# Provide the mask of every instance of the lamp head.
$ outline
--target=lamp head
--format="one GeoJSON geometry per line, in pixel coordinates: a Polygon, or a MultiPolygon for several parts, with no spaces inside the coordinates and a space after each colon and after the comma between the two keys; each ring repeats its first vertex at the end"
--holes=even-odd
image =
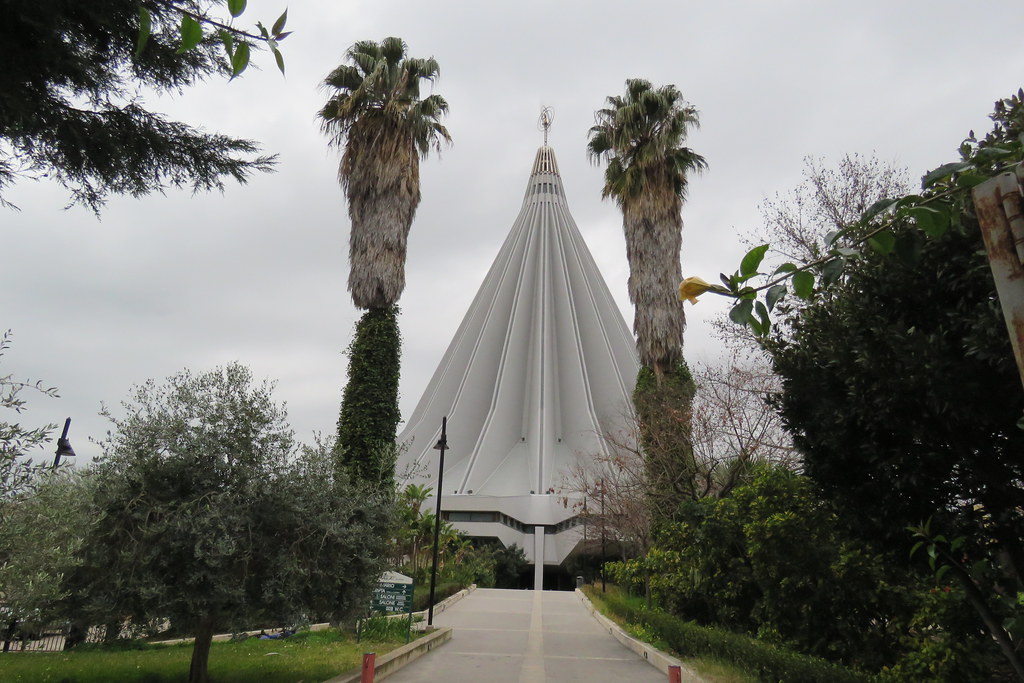
{"type": "Polygon", "coordinates": [[[68,439],[62,437],[57,439],[57,448],[56,455],[60,457],[75,457],[76,455],[68,439]]]}

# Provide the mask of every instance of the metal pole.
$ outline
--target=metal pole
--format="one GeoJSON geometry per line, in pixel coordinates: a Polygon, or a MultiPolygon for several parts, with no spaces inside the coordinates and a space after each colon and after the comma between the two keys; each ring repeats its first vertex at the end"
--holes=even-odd
{"type": "Polygon", "coordinates": [[[584,495],[583,508],[583,547],[587,549],[587,536],[588,516],[587,501],[587,497],[588,496],[584,495]]]}
{"type": "Polygon", "coordinates": [[[601,557],[602,561],[601,566],[602,592],[604,593],[606,589],[606,574],[605,570],[606,556],[606,540],[604,494],[605,494],[603,478],[600,481],[600,497],[602,527],[601,550],[601,557]]]}
{"type": "Polygon", "coordinates": [[[432,626],[439,546],[439,537],[441,517],[441,504],[444,464],[444,455],[447,448],[446,433],[446,416],[442,418],[441,436],[435,448],[440,450],[439,473],[436,493],[437,497],[435,519],[433,555],[429,596],[428,620],[427,625],[432,626]]]}
{"type": "Polygon", "coordinates": [[[71,419],[69,416],[65,422],[62,435],[58,441],[58,444],[53,467],[56,468],[59,466],[61,454],[64,452],[65,448],[70,449],[70,445],[67,440],[71,419]]]}
{"type": "Polygon", "coordinates": [[[375,653],[364,653],[363,658],[360,683],[373,683],[375,676],[375,653]]]}
{"type": "Polygon", "coordinates": [[[1024,178],[1024,165],[1018,165],[1015,173],[1004,173],[974,187],[972,193],[974,203],[995,283],[999,301],[1008,330],[1020,377],[1024,383],[1024,209],[1022,205],[1021,182],[1024,178]]]}

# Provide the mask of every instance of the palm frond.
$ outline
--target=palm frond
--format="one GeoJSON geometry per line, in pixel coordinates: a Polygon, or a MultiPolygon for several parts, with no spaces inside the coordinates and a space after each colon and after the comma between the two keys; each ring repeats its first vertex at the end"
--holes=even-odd
{"type": "Polygon", "coordinates": [[[443,143],[451,143],[451,134],[439,121],[448,111],[448,103],[438,95],[420,96],[421,81],[435,82],[440,74],[437,60],[406,57],[407,44],[395,36],[379,41],[358,41],[346,53],[346,63],[333,70],[322,83],[331,96],[319,113],[322,131],[330,136],[330,142],[344,149],[338,178],[348,200],[351,221],[349,289],[356,305],[362,308],[386,307],[396,302],[405,286],[404,270],[407,236],[420,199],[419,162],[433,149],[439,152],[443,143]]]}

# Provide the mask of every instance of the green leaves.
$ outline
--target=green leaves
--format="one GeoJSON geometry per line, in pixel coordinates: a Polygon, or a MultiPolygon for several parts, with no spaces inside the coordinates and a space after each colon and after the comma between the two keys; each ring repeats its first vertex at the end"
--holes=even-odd
{"type": "Polygon", "coordinates": [[[234,50],[234,38],[231,32],[226,30],[220,30],[220,37],[227,53],[229,60],[233,58],[234,50]]]}
{"type": "Polygon", "coordinates": [[[280,36],[286,23],[288,11],[287,12],[287,8],[282,14],[275,22],[271,30],[271,33],[276,39],[280,40],[279,36],[280,36]]]}
{"type": "Polygon", "coordinates": [[[891,230],[886,229],[877,233],[868,239],[868,244],[877,252],[883,255],[887,255],[892,252],[896,242],[896,238],[891,230]]]}
{"type": "Polygon", "coordinates": [[[285,75],[285,68],[283,56],[277,47],[272,47],[272,52],[274,55],[276,63],[281,73],[285,75]]]}
{"type": "Polygon", "coordinates": [[[275,58],[276,63],[283,76],[285,73],[285,68],[283,56],[278,47],[279,43],[291,33],[282,31],[287,21],[287,9],[282,14],[275,22],[269,31],[261,22],[257,22],[257,26],[263,39],[267,42],[275,58]]]}
{"type": "Polygon", "coordinates": [[[231,58],[232,78],[238,76],[247,68],[250,57],[250,48],[248,43],[243,42],[238,44],[237,48],[231,58]]]}
{"type": "Polygon", "coordinates": [[[748,324],[752,316],[754,300],[746,299],[740,301],[730,310],[729,315],[730,319],[734,322],[741,325],[748,324]]]}
{"type": "Polygon", "coordinates": [[[922,246],[921,241],[916,233],[907,231],[902,233],[897,237],[895,247],[895,253],[905,265],[912,267],[916,266],[920,259],[922,246]]]}
{"type": "Polygon", "coordinates": [[[147,43],[152,31],[152,17],[150,11],[143,6],[139,6],[139,17],[140,25],[139,34],[137,39],[135,55],[138,56],[142,53],[147,43]]]}
{"type": "Polygon", "coordinates": [[[956,566],[968,574],[980,574],[978,567],[973,567],[968,570],[956,557],[962,549],[967,539],[963,536],[956,537],[951,541],[943,534],[932,535],[930,530],[932,519],[930,518],[920,526],[910,526],[905,528],[917,538],[921,538],[912,547],[909,555],[911,560],[918,551],[924,548],[927,555],[929,567],[933,573],[936,582],[941,581],[947,572],[956,566]]]}
{"type": "Polygon", "coordinates": [[[180,54],[193,49],[203,40],[203,31],[201,25],[188,14],[183,14],[181,18],[180,30],[181,40],[181,44],[177,51],[180,54]]]}
{"type": "Polygon", "coordinates": [[[287,8],[275,22],[271,30],[271,37],[268,42],[275,59],[277,65],[283,76],[285,73],[285,68],[283,56],[278,48],[278,43],[290,34],[290,32],[283,32],[287,19],[287,8]]]}
{"type": "Polygon", "coordinates": [[[398,307],[393,305],[386,308],[368,309],[357,324],[355,335],[349,348],[348,381],[344,389],[337,431],[338,468],[347,470],[354,480],[391,489],[394,472],[394,451],[397,425],[401,417],[398,407],[398,393],[401,341],[397,319],[398,307]]]}
{"type": "MultiPolygon", "coordinates": [[[[1004,135],[995,145],[990,137],[980,141],[972,133],[960,147],[961,160],[945,164],[925,174],[922,180],[923,192],[896,197],[886,197],[871,204],[857,220],[825,235],[823,245],[817,245],[809,262],[802,264],[785,263],[760,285],[749,282],[762,274],[759,270],[769,249],[767,244],[754,247],[743,256],[738,270],[731,276],[721,276],[729,294],[739,300],[730,313],[730,319],[756,329],[761,322],[755,304],[743,304],[747,300],[757,301],[760,292],[765,291],[764,311],[771,312],[788,291],[806,302],[812,298],[816,287],[828,287],[841,279],[847,264],[864,257],[868,250],[885,257],[895,254],[903,264],[913,268],[920,261],[923,238],[940,239],[952,228],[961,232],[965,227],[963,217],[969,215],[970,189],[999,173],[1007,170],[1024,156],[1024,134],[1004,135]],[[787,278],[793,281],[788,287],[784,282],[787,278]]],[[[1000,121],[997,104],[997,114],[992,117],[1000,121]]]]}
{"type": "Polygon", "coordinates": [[[950,176],[954,173],[973,168],[973,164],[965,161],[947,163],[929,172],[922,177],[922,188],[926,189],[934,185],[939,181],[950,176]]]}
{"type": "Polygon", "coordinates": [[[769,244],[764,244],[750,250],[744,257],[741,262],[740,271],[743,276],[751,276],[757,274],[757,270],[761,263],[766,253],[769,248],[769,244]]]}
{"type": "MultiPolygon", "coordinates": [[[[285,73],[284,59],[278,44],[291,33],[282,31],[287,21],[288,9],[280,15],[269,30],[260,22],[256,23],[261,35],[252,35],[231,25],[226,25],[219,20],[210,18],[204,13],[198,14],[173,5],[172,10],[180,15],[180,26],[179,30],[180,42],[177,53],[181,54],[197,48],[205,38],[203,23],[221,28],[217,31],[223,45],[231,70],[232,79],[242,74],[246,69],[250,61],[252,43],[249,40],[261,40],[267,44],[274,56],[275,62],[281,73],[285,73]]],[[[152,13],[145,7],[139,6],[139,31],[136,47],[136,56],[141,54],[153,32],[152,13]]],[[[227,8],[233,20],[243,14],[247,6],[246,0],[228,0],[227,8]]]]}
{"type": "Polygon", "coordinates": [[[815,280],[814,275],[807,270],[796,272],[792,279],[792,284],[794,292],[797,296],[805,300],[812,299],[815,280]]]}
{"type": "Polygon", "coordinates": [[[917,226],[930,237],[936,238],[941,237],[949,226],[950,222],[950,218],[948,206],[944,205],[937,206],[918,206],[910,207],[906,210],[906,214],[913,218],[917,226]]]}
{"type": "Polygon", "coordinates": [[[763,336],[770,332],[770,322],[769,311],[763,302],[749,298],[741,300],[729,310],[729,318],[738,325],[749,325],[756,335],[763,336]]]}
{"type": "Polygon", "coordinates": [[[787,287],[783,284],[777,284],[768,289],[765,297],[768,311],[773,310],[777,302],[787,293],[787,287]]]}
{"type": "Polygon", "coordinates": [[[821,268],[821,283],[826,286],[838,281],[844,269],[846,260],[838,255],[837,257],[823,264],[821,268]]]}
{"type": "Polygon", "coordinates": [[[898,199],[894,198],[885,198],[876,202],[863,213],[861,220],[865,224],[875,217],[883,213],[898,202],[898,199]]]}

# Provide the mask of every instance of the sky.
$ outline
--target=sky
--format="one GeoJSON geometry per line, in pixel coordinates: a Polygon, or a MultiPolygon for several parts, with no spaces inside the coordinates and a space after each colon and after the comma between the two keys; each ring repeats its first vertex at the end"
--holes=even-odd
{"type": "MultiPolygon", "coordinates": [[[[861,153],[906,167],[912,179],[955,157],[967,131],[987,132],[993,102],[1024,86],[1024,3],[930,0],[676,2],[581,0],[454,1],[304,0],[289,7],[290,36],[282,45],[288,73],[283,78],[266,52],[253,55],[254,68],[235,81],[214,79],[173,96],[144,95],[149,108],[211,131],[257,140],[266,152],[279,154],[277,171],[209,195],[177,190],[142,198],[111,198],[98,221],[86,207],[69,208],[67,191],[49,181],[19,183],[6,197],[22,210],[0,209],[0,330],[12,329],[12,346],[0,360],[0,374],[58,387],[60,398],[26,394],[29,410],[16,419],[31,427],[72,418],[70,438],[81,465],[97,455],[110,422],[98,415],[103,404],[118,414],[133,385],[188,369],[199,373],[237,360],[274,383],[300,442],[333,432],[346,376],[346,350],[359,315],[346,292],[348,217],[336,170],[340,156],[320,131],[315,115],[327,97],[319,84],[356,40],[403,37],[413,57],[435,56],[442,72],[433,90],[447,98],[453,145],[421,165],[422,200],[411,231],[401,321],[404,344],[400,403],[404,417],[410,415],[519,211],[536,149],[543,143],[537,120],[543,106],[555,110],[551,136],[571,211],[628,323],[632,323],[620,214],[612,201],[601,201],[603,170],[586,159],[587,132],[607,96],[622,94],[627,77],[676,85],[701,116],[687,143],[710,163],[708,172],[692,179],[684,210],[683,273],[715,282],[719,273],[735,271],[745,250],[740,237],[759,225],[761,202],[798,185],[808,155],[835,165],[844,154],[861,153]]],[[[727,309],[727,300],[706,296],[696,306],[686,305],[685,357],[692,363],[711,362],[722,353],[711,323],[727,309]]],[[[285,7],[285,0],[251,0],[240,25],[271,24],[285,7]]]]}

